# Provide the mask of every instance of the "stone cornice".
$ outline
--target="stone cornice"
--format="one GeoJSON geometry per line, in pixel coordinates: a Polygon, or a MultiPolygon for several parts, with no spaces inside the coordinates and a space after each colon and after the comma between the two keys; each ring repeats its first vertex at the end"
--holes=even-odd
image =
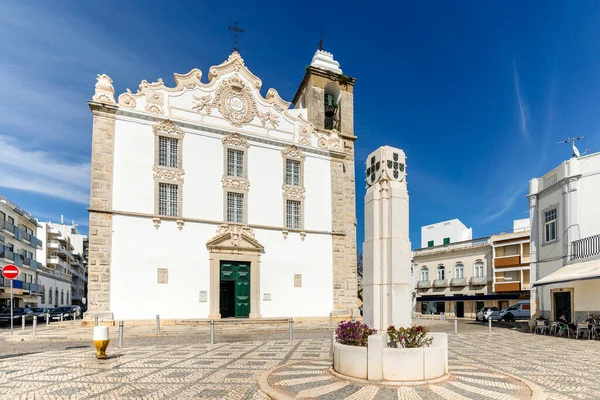
{"type": "Polygon", "coordinates": [[[234,225],[247,226],[253,229],[275,230],[279,231],[286,230],[290,232],[304,232],[307,234],[317,234],[337,236],[346,236],[346,232],[338,232],[303,229],[292,229],[281,226],[275,226],[252,224],[235,224],[223,221],[199,219],[197,218],[175,217],[159,216],[152,214],[132,212],[117,210],[106,210],[91,208],[91,207],[86,210],[89,212],[134,217],[145,218],[151,221],[155,218],[166,221],[172,221],[174,222],[178,220],[183,221],[186,223],[202,223],[214,225],[234,225]]]}

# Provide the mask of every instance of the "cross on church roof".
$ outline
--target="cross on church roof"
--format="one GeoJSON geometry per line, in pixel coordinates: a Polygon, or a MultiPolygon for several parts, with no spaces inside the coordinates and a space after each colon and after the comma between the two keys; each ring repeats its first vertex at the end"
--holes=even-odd
{"type": "Polygon", "coordinates": [[[234,46],[232,49],[232,51],[237,52],[239,52],[239,50],[237,46],[238,42],[238,33],[244,33],[244,30],[238,27],[238,23],[239,22],[235,21],[233,26],[228,26],[228,29],[234,32],[234,46]]]}

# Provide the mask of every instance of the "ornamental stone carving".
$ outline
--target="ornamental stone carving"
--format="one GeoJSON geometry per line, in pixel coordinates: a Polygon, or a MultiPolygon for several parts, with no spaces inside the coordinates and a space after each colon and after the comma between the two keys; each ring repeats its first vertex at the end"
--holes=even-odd
{"type": "Polygon", "coordinates": [[[222,181],[223,188],[234,189],[239,190],[248,191],[250,185],[248,180],[236,178],[228,177],[224,177],[223,176],[222,181]]]}
{"type": "Polygon", "coordinates": [[[107,104],[115,105],[114,95],[115,91],[112,83],[112,79],[105,74],[97,74],[97,82],[95,85],[95,93],[91,100],[107,104]]]}
{"type": "Polygon", "coordinates": [[[281,150],[282,155],[287,157],[299,159],[305,159],[305,154],[299,149],[294,145],[291,145],[281,150]]]}
{"type": "Polygon", "coordinates": [[[153,126],[153,131],[156,133],[160,132],[165,133],[171,134],[179,138],[183,138],[184,134],[184,131],[170,119],[164,119],[158,124],[153,126]]]}
{"type": "Polygon", "coordinates": [[[194,105],[191,110],[198,112],[199,113],[203,112],[207,114],[211,114],[212,107],[211,106],[211,99],[212,101],[211,95],[207,94],[208,95],[200,96],[194,96],[192,97],[196,100],[193,101],[194,105]]]}
{"type": "Polygon", "coordinates": [[[234,126],[243,126],[253,120],[258,114],[257,106],[252,93],[248,87],[240,78],[237,74],[232,77],[223,81],[220,85],[213,102],[213,107],[216,107],[223,116],[234,126]]]}
{"type": "Polygon", "coordinates": [[[183,175],[186,173],[181,169],[170,169],[158,167],[154,166],[153,169],[154,174],[152,175],[156,179],[160,179],[178,181],[183,182],[184,180],[183,175]]]}
{"type": "Polygon", "coordinates": [[[154,114],[161,115],[164,113],[161,107],[155,104],[147,104],[145,108],[146,111],[154,114]]]}
{"type": "Polygon", "coordinates": [[[225,145],[244,148],[248,148],[249,144],[247,140],[245,139],[240,135],[236,133],[233,133],[233,134],[223,137],[222,142],[225,145]]]}
{"type": "Polygon", "coordinates": [[[184,220],[180,219],[176,220],[177,227],[180,231],[182,230],[185,223],[184,220]]]}
{"type": "Polygon", "coordinates": [[[153,224],[156,230],[157,229],[158,229],[160,225],[161,221],[161,219],[157,217],[153,217],[155,218],[152,218],[153,224]]]}
{"type": "Polygon", "coordinates": [[[299,144],[309,146],[312,144],[309,138],[307,137],[301,137],[299,141],[299,144]]]}
{"type": "Polygon", "coordinates": [[[317,144],[319,148],[327,148],[327,139],[323,136],[318,139],[317,144]]]}
{"type": "Polygon", "coordinates": [[[276,128],[279,124],[279,116],[278,116],[274,114],[269,111],[265,112],[267,113],[259,113],[259,118],[261,121],[262,126],[266,128],[266,125],[269,124],[274,128],[276,128]]]}
{"type": "Polygon", "coordinates": [[[287,198],[294,199],[304,199],[306,190],[302,187],[298,186],[283,185],[282,187],[283,191],[283,196],[287,198]]]}
{"type": "Polygon", "coordinates": [[[125,93],[121,94],[118,99],[118,104],[121,106],[128,108],[134,108],[138,105],[134,97],[134,95],[129,88],[127,88],[125,93]]]}
{"type": "Polygon", "coordinates": [[[248,226],[221,224],[217,230],[216,234],[209,242],[220,236],[227,234],[231,234],[230,245],[234,247],[239,247],[242,243],[242,235],[248,237],[246,238],[255,239],[254,231],[248,226]]]}

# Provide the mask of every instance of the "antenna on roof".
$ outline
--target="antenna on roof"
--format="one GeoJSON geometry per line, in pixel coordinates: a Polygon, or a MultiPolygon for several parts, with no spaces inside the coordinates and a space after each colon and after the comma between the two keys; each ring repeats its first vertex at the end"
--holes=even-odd
{"type": "Polygon", "coordinates": [[[583,138],[585,138],[585,136],[579,135],[581,136],[570,138],[565,139],[567,140],[557,142],[557,144],[565,143],[569,143],[569,141],[572,145],[572,150],[573,152],[572,157],[573,157],[577,158],[587,154],[590,150],[586,150],[582,155],[579,151],[575,145],[574,142],[583,138]]]}

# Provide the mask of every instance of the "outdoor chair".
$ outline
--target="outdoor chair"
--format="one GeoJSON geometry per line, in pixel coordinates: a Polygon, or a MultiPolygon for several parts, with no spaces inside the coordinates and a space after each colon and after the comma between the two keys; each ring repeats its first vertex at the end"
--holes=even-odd
{"type": "Polygon", "coordinates": [[[558,336],[563,336],[565,333],[566,332],[568,337],[570,338],[571,333],[572,329],[566,324],[562,323],[559,323],[559,329],[557,335],[558,336]]]}
{"type": "Polygon", "coordinates": [[[591,337],[591,330],[587,322],[583,322],[585,323],[577,323],[576,338],[579,339],[581,334],[587,333],[588,339],[592,338],[591,337]]]}
{"type": "Polygon", "coordinates": [[[537,324],[535,328],[535,332],[540,332],[540,334],[544,334],[548,331],[548,327],[545,323],[545,321],[536,321],[537,324]]]}
{"type": "Polygon", "coordinates": [[[536,321],[531,319],[529,320],[528,321],[528,333],[535,333],[536,323],[536,321]]]}
{"type": "Polygon", "coordinates": [[[550,333],[552,335],[557,335],[559,328],[560,323],[553,321],[555,322],[550,322],[549,334],[550,333]]]}

